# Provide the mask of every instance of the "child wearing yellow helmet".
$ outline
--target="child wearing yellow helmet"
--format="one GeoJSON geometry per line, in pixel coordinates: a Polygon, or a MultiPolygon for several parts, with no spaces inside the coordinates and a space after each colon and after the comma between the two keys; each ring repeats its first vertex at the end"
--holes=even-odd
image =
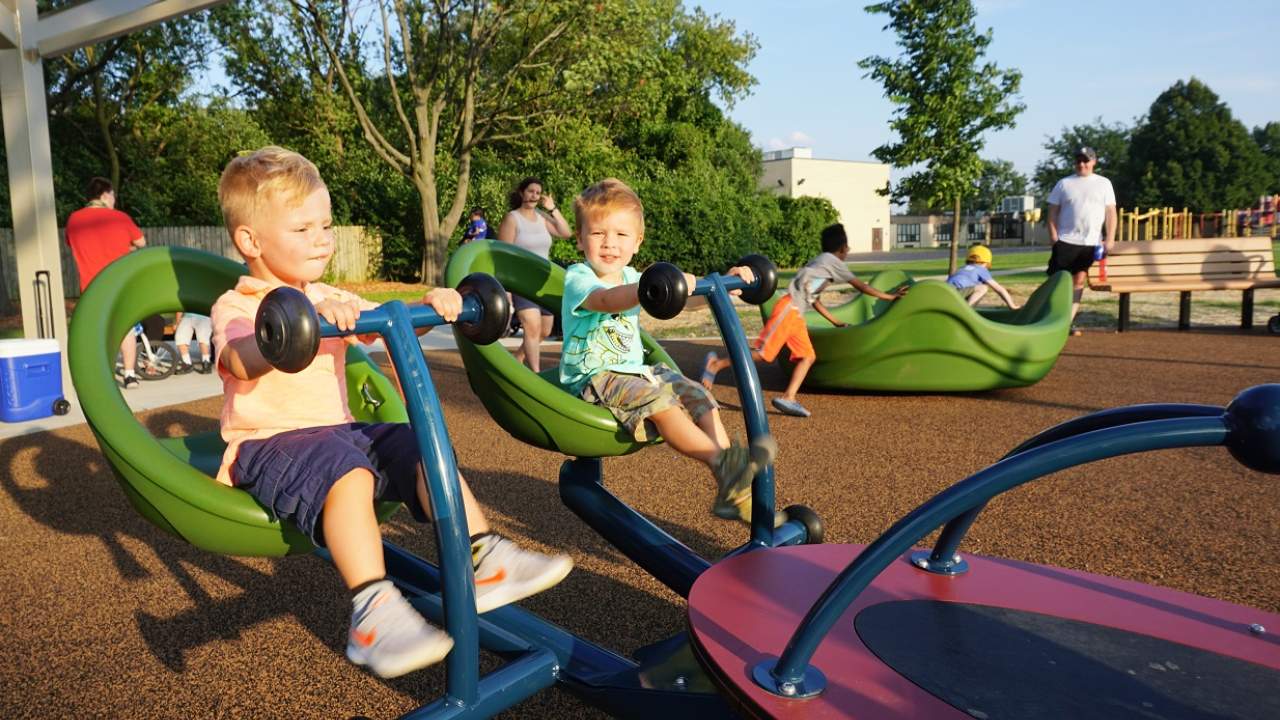
{"type": "Polygon", "coordinates": [[[966,258],[966,265],[947,278],[947,282],[963,294],[967,294],[968,305],[974,306],[983,298],[989,289],[994,290],[1010,308],[1015,310],[1021,307],[1011,296],[991,275],[990,268],[993,258],[991,251],[987,246],[979,244],[971,247],[966,258]]]}

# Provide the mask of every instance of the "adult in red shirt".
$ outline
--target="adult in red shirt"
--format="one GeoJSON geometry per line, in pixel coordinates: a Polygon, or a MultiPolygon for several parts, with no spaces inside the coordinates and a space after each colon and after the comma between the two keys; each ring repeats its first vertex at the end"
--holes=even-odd
{"type": "MultiPolygon", "coordinates": [[[[91,281],[106,265],[133,250],[147,245],[143,233],[126,213],[115,209],[116,196],[112,183],[105,178],[95,177],[90,180],[86,189],[87,206],[71,214],[66,222],[65,233],[78,269],[81,293],[85,290],[91,281]]],[[[123,386],[132,389],[139,384],[136,374],[136,340],[131,332],[125,336],[121,346],[124,370],[123,386]]]]}

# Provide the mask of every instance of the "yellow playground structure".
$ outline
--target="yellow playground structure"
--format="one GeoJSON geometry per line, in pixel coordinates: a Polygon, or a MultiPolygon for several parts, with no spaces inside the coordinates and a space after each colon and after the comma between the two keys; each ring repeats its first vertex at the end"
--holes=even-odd
{"type": "Polygon", "coordinates": [[[1126,210],[1122,208],[1118,211],[1117,241],[1148,241],[1157,239],[1231,237],[1265,234],[1273,238],[1277,237],[1277,210],[1280,206],[1280,195],[1263,197],[1255,207],[1242,209],[1225,209],[1214,212],[1193,213],[1186,208],[1179,210],[1170,207],[1126,210]]]}

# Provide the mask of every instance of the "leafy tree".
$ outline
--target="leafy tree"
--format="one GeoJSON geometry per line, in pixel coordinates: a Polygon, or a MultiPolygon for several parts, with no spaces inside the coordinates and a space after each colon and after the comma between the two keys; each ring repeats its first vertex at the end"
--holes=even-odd
{"type": "Polygon", "coordinates": [[[1139,205],[1185,207],[1202,210],[1251,206],[1270,184],[1264,156],[1244,125],[1234,118],[1230,110],[1208,86],[1194,78],[1186,82],[1180,81],[1164,92],[1153,102],[1146,117],[1134,130],[1129,153],[1129,162],[1135,182],[1134,202],[1139,205]]]}
{"type": "Polygon", "coordinates": [[[1107,124],[1099,116],[1092,123],[1063,128],[1061,134],[1056,137],[1047,137],[1043,146],[1050,155],[1036,165],[1033,180],[1037,196],[1043,201],[1059,180],[1074,173],[1074,160],[1076,152],[1082,146],[1092,147],[1098,153],[1098,163],[1094,171],[1111,179],[1117,196],[1118,206],[1130,205],[1133,184],[1129,175],[1128,160],[1129,146],[1132,129],[1122,123],[1107,124]]]}
{"type": "MultiPolygon", "coordinates": [[[[670,118],[672,107],[718,94],[728,105],[753,82],[743,68],[755,47],[749,38],[739,38],[731,26],[697,11],[687,14],[676,0],[604,0],[590,4],[524,0],[501,4],[476,0],[448,4],[421,0],[375,4],[372,12],[325,0],[261,0],[253,9],[220,11],[234,20],[218,32],[232,55],[227,71],[258,108],[279,101],[307,109],[329,92],[341,101],[328,103],[335,126],[354,127],[362,145],[414,195],[422,270],[427,277],[438,276],[449,239],[471,205],[484,205],[494,220],[505,209],[504,192],[520,176],[539,173],[561,201],[584,185],[607,175],[645,177],[630,141],[645,132],[641,118],[670,118]],[[588,140],[580,149],[558,135],[588,140]]],[[[315,159],[333,188],[342,186],[322,159],[315,159]]],[[[282,128],[279,138],[301,136],[296,128],[282,128]]]]}
{"type": "Polygon", "coordinates": [[[1268,122],[1265,126],[1254,128],[1252,135],[1266,161],[1266,171],[1268,179],[1268,184],[1263,192],[1272,193],[1280,193],[1280,122],[1268,122]]]}
{"type": "Polygon", "coordinates": [[[609,95],[614,84],[640,68],[627,66],[627,60],[643,63],[644,57],[629,56],[615,66],[605,52],[620,50],[618,27],[645,23],[645,12],[625,12],[622,3],[553,3],[542,0],[520,0],[499,4],[476,0],[450,3],[409,0],[377,4],[377,17],[363,24],[358,9],[344,5],[339,12],[321,0],[303,0],[298,3],[310,23],[302,41],[318,50],[311,64],[313,72],[326,64],[334,69],[363,133],[379,158],[411,182],[419,195],[424,235],[422,278],[437,281],[443,274],[444,250],[466,207],[475,150],[486,144],[538,132],[553,118],[590,104],[591,95],[609,95]],[[348,26],[357,37],[367,32],[378,41],[368,46],[356,41],[339,43],[348,26]],[[388,104],[392,113],[376,112],[379,101],[388,104]],[[443,157],[448,159],[448,176],[441,174],[443,157]]]}
{"type": "Polygon", "coordinates": [[[1026,195],[1028,184],[1026,176],[1018,172],[1011,161],[998,160],[984,160],[982,173],[977,182],[976,192],[970,204],[973,209],[991,212],[998,211],[1002,200],[1007,197],[1026,195]]]}
{"type": "Polygon", "coordinates": [[[776,223],[770,230],[764,241],[754,249],[770,258],[780,267],[796,267],[802,265],[820,252],[820,237],[822,229],[838,221],[840,216],[827,198],[804,196],[794,198],[777,195],[777,202],[780,212],[776,223]]]}
{"type": "MultiPolygon", "coordinates": [[[[899,139],[874,149],[874,156],[899,168],[916,168],[892,189],[893,200],[912,198],[934,206],[949,200],[954,209],[952,238],[960,238],[961,199],[971,195],[984,167],[980,155],[986,132],[1014,126],[1014,119],[1025,107],[1014,99],[1020,87],[1021,73],[1016,70],[1001,70],[992,62],[981,62],[993,37],[990,29],[980,34],[975,25],[976,13],[971,0],[890,0],[867,6],[867,12],[886,15],[904,53],[897,60],[879,56],[866,57],[858,65],[883,85],[886,97],[896,106],[890,124],[899,139]]],[[[950,271],[956,270],[958,241],[951,244],[950,271]]]]}
{"type": "MultiPolygon", "coordinates": [[[[204,68],[212,40],[200,19],[188,16],[69,52],[44,64],[50,124],[84,153],[76,153],[82,161],[96,159],[99,169],[89,174],[106,176],[117,186],[122,185],[122,156],[139,143],[139,134],[154,131],[155,127],[145,127],[150,109],[174,105],[192,83],[194,74],[204,68]]],[[[57,10],[75,3],[68,1],[41,2],[42,9],[57,10]]],[[[87,177],[82,177],[72,186],[78,189],[87,177]]]]}
{"type": "Polygon", "coordinates": [[[195,102],[183,102],[171,107],[157,107],[140,114],[142,121],[136,125],[133,144],[121,149],[127,174],[120,192],[122,204],[141,226],[223,225],[217,194],[217,185],[225,165],[242,148],[263,146],[271,141],[249,113],[217,101],[204,107],[195,102]]]}

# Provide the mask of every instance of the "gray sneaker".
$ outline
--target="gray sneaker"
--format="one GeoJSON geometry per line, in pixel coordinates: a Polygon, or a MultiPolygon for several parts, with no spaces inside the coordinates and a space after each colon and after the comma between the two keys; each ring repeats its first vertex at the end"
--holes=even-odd
{"type": "Polygon", "coordinates": [[[573,567],[573,560],[568,555],[548,555],[523,549],[510,540],[497,534],[489,534],[476,541],[472,547],[476,595],[477,613],[484,613],[543,591],[557,584],[567,576],[573,567]]]}
{"type": "Polygon", "coordinates": [[[789,400],[782,397],[776,397],[770,402],[773,406],[782,413],[787,415],[799,417],[810,417],[811,413],[802,405],[797,401],[789,400]]]}
{"type": "Polygon", "coordinates": [[[749,523],[751,518],[751,491],[753,479],[758,470],[772,463],[777,453],[777,444],[770,434],[752,442],[749,448],[743,448],[736,443],[731,443],[730,447],[723,450],[717,459],[715,468],[718,490],[712,511],[716,516],[726,519],[738,519],[749,523]]]}
{"type": "Polygon", "coordinates": [[[393,678],[437,662],[444,658],[453,646],[453,639],[442,630],[427,623],[420,613],[411,606],[390,580],[382,580],[362,590],[353,600],[354,608],[346,655],[355,665],[366,666],[381,678],[393,678]]]}

